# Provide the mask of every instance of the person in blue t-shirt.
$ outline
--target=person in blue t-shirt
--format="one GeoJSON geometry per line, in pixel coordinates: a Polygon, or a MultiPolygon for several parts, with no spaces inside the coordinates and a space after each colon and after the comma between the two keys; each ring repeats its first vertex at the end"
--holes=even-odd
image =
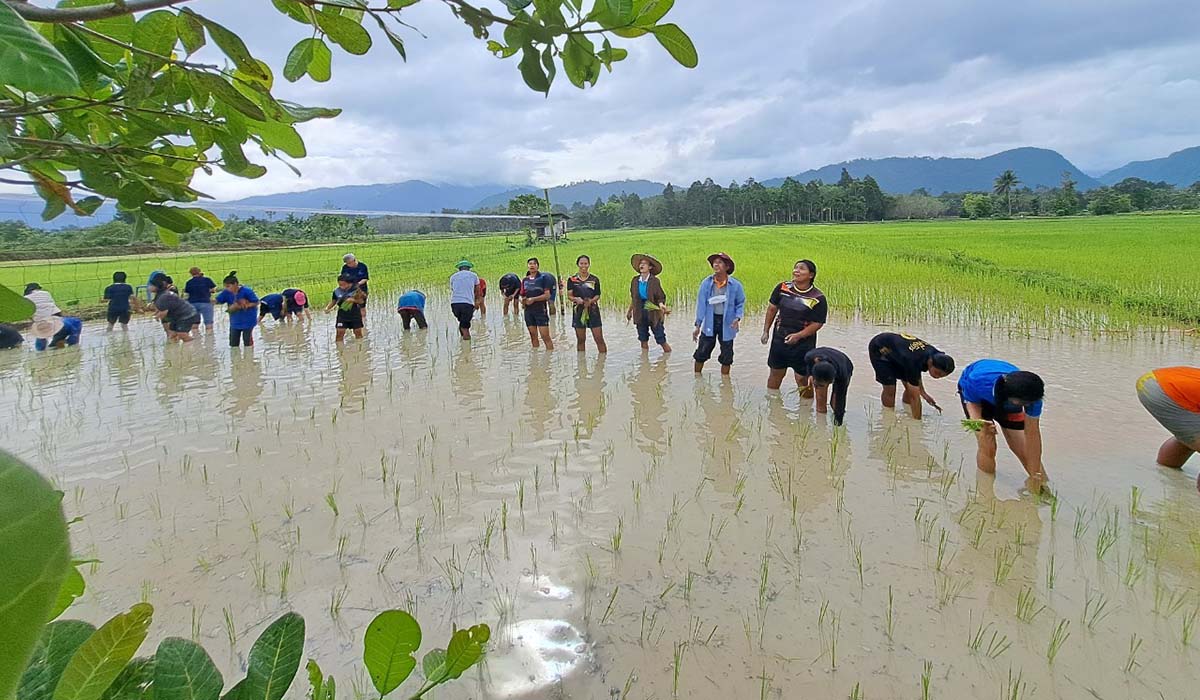
{"type": "Polygon", "coordinates": [[[427,323],[424,313],[426,295],[418,290],[408,290],[399,297],[397,304],[397,311],[401,318],[404,330],[408,331],[411,327],[411,323],[415,320],[419,329],[423,330],[427,328],[427,323]]]}
{"type": "Polygon", "coordinates": [[[199,267],[193,267],[189,269],[190,279],[185,283],[184,290],[186,299],[197,311],[200,315],[206,332],[210,334],[213,332],[214,314],[212,299],[212,294],[217,285],[212,279],[204,275],[199,267]]]}
{"type": "Polygon", "coordinates": [[[107,318],[107,331],[111,332],[119,321],[123,330],[127,330],[132,308],[131,302],[135,295],[135,291],[132,286],[126,283],[127,276],[125,272],[119,271],[113,274],[113,283],[104,290],[102,300],[108,301],[107,318]]]}
{"type": "Polygon", "coordinates": [[[260,298],[259,313],[259,322],[269,313],[276,322],[281,321],[284,316],[284,298],[282,294],[278,293],[272,293],[264,296],[260,298]]]}
{"type": "Polygon", "coordinates": [[[964,371],[958,382],[958,390],[966,418],[985,422],[982,428],[976,431],[978,443],[977,464],[980,470],[989,474],[995,474],[997,447],[995,423],[999,423],[1009,448],[1020,461],[1032,480],[1040,484],[1048,480],[1042,461],[1042,443],[1040,425],[1045,389],[1043,380],[1035,373],[1023,371],[1009,362],[992,359],[983,359],[970,364],[964,371]]]}
{"type": "Polygon", "coordinates": [[[251,288],[239,283],[235,270],[223,279],[224,290],[217,295],[215,302],[226,305],[230,320],[229,347],[238,347],[240,343],[247,347],[253,347],[253,330],[257,324],[259,299],[251,288]]]}
{"type": "Polygon", "coordinates": [[[532,347],[539,348],[539,341],[549,350],[553,350],[554,346],[549,327],[549,317],[558,281],[553,275],[540,271],[540,261],[536,258],[531,258],[527,260],[527,276],[521,280],[520,292],[524,309],[524,318],[530,337],[532,347]]]}
{"type": "Polygon", "coordinates": [[[353,288],[362,292],[361,298],[365,301],[359,307],[360,313],[365,321],[366,299],[369,293],[368,289],[369,275],[367,265],[359,261],[353,253],[347,253],[343,258],[344,264],[339,277],[344,276],[350,279],[353,288]]]}

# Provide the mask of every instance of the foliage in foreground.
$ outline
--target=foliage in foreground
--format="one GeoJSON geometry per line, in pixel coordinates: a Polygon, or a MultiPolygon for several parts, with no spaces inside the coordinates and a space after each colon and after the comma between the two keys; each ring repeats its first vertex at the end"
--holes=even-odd
{"type": "MultiPolygon", "coordinates": [[[[194,641],[175,637],[165,638],[151,656],[136,656],[149,631],[154,611],[148,603],[139,603],[98,627],[79,620],[55,620],[83,590],[83,580],[70,562],[67,526],[61,507],[62,495],[33,470],[6,453],[0,452],[0,555],[7,571],[0,582],[0,699],[35,700],[281,700],[295,680],[303,655],[306,623],[300,614],[290,611],[270,624],[250,648],[246,675],[222,694],[225,681],[206,650],[194,641]]],[[[420,624],[404,610],[389,610],[378,614],[365,631],[363,662],[381,698],[397,690],[411,675],[422,639],[420,624]]],[[[454,680],[482,660],[491,629],[483,624],[454,631],[446,647],[429,650],[422,659],[423,682],[411,697],[422,698],[434,688],[454,680]]],[[[336,700],[336,681],[310,659],[307,665],[311,700],[336,700]]]]}

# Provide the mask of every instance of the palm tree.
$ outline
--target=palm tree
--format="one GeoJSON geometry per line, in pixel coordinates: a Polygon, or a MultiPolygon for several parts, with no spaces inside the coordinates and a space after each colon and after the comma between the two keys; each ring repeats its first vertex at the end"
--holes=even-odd
{"type": "Polygon", "coordinates": [[[1009,169],[1004,171],[1001,175],[996,178],[994,182],[994,193],[998,195],[1005,196],[1007,201],[1008,216],[1011,217],[1012,213],[1012,202],[1011,197],[1012,191],[1020,182],[1013,170],[1009,169]]]}

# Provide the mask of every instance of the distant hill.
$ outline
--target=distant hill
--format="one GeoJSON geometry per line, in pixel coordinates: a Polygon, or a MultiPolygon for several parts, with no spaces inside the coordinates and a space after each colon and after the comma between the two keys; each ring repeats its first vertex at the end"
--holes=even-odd
{"type": "MultiPolygon", "coordinates": [[[[1017,174],[1023,186],[1034,188],[1058,186],[1063,172],[1070,172],[1082,191],[1100,186],[1099,181],[1085,174],[1059,153],[1052,150],[1027,147],[1006,151],[983,158],[894,157],[878,159],[861,159],[829,165],[792,176],[803,184],[817,179],[830,184],[838,182],[843,167],[856,179],[871,175],[886,193],[905,194],[921,187],[935,195],[945,192],[990,191],[994,180],[1003,170],[1011,169],[1017,174]]],[[[783,177],[762,182],[765,186],[776,187],[783,183],[783,177]]]]}
{"type": "MultiPolygon", "coordinates": [[[[591,206],[597,198],[606,201],[611,195],[638,194],[641,198],[660,195],[666,184],[644,180],[627,180],[601,183],[589,180],[551,188],[549,192],[552,204],[560,204],[568,207],[577,201],[591,206]]],[[[531,187],[520,187],[493,195],[477,202],[473,208],[483,209],[506,206],[509,200],[521,194],[530,193],[541,194],[541,190],[531,187]]]]}
{"type": "Polygon", "coordinates": [[[466,210],[474,207],[479,200],[500,191],[511,189],[513,185],[494,184],[473,186],[437,185],[418,180],[396,183],[344,186],[248,197],[225,204],[234,206],[266,211],[273,207],[322,209],[365,210],[423,213],[440,211],[445,208],[466,210]]]}
{"type": "Polygon", "coordinates": [[[1200,147],[1193,147],[1173,153],[1167,157],[1150,160],[1133,162],[1102,175],[1099,180],[1108,186],[1130,177],[1135,177],[1152,182],[1164,181],[1178,187],[1187,187],[1200,180],[1200,147]]]}

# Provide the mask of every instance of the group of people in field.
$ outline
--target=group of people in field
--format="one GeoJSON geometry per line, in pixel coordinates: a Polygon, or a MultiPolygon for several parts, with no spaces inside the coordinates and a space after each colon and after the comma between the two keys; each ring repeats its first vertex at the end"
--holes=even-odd
{"type": "MultiPolygon", "coordinates": [[[[818,345],[818,333],[828,321],[828,301],[816,284],[817,264],[804,258],[794,264],[790,278],[775,285],[769,295],[760,340],[768,348],[766,387],[778,391],[790,369],[802,398],[814,399],[817,412],[832,412],[835,425],[843,423],[854,363],[844,350],[818,345]]],[[[1046,385],[1038,375],[999,359],[979,359],[963,368],[956,385],[967,426],[978,435],[977,465],[983,472],[994,473],[1000,434],[1033,481],[1046,482],[1040,424],[1046,385]]],[[[169,339],[188,343],[203,330],[212,335],[216,305],[226,309],[230,347],[254,345],[253,331],[267,315],[280,322],[310,320],[309,299],[304,289],[290,288],[260,297],[231,271],[222,281],[222,290],[197,267],[192,267],[181,291],[167,273],[158,270],[147,280],[148,303],[169,339]]],[[[504,315],[521,313],[533,348],[555,348],[549,324],[564,285],[578,352],[585,351],[589,333],[600,353],[608,352],[600,304],[603,288],[587,254],[576,259],[577,272],[562,283],[555,275],[542,271],[537,257],[528,258],[525,276],[507,272],[499,280],[504,315]]],[[[926,389],[922,378],[941,379],[955,373],[956,360],[930,343],[908,334],[888,332],[873,336],[866,349],[883,406],[894,409],[900,384],[900,400],[914,419],[921,419],[924,403],[942,410],[926,389]]],[[[692,335],[694,371],[700,374],[715,352],[723,375],[728,375],[734,362],[734,345],[745,316],[747,296],[731,256],[719,251],[706,258],[712,272],[699,284],[692,335]]],[[[1200,448],[1200,368],[1173,367],[1154,370],[1137,380],[1137,396],[1148,412],[1172,434],[1158,451],[1159,464],[1179,468],[1200,448]]],[[[664,321],[671,312],[660,276],[664,266],[653,256],[639,253],[630,257],[633,269],[625,318],[634,325],[641,348],[648,352],[651,337],[664,353],[671,353],[664,321]]],[[[362,339],[370,281],[367,265],[348,253],[324,311],[336,311],[335,340],[342,343],[348,331],[362,339]]],[[[34,305],[33,330],[36,350],[79,344],[83,321],[63,314],[47,290],[30,282],[24,294],[34,305]]],[[[449,277],[450,309],[463,339],[469,341],[475,313],[486,314],[487,284],[464,258],[449,277]]],[[[124,329],[142,302],[121,271],[104,291],[109,332],[118,324],[124,329]]],[[[425,292],[411,288],[399,296],[396,308],[405,330],[427,328],[425,292]]],[[[0,348],[21,343],[19,332],[0,326],[0,348]]]]}

